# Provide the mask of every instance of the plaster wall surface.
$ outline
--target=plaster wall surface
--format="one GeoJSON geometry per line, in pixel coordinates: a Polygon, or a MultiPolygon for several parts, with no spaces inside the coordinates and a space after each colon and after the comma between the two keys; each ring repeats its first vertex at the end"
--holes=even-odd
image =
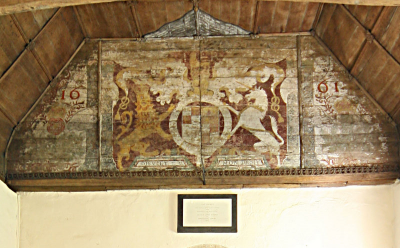
{"type": "Polygon", "coordinates": [[[397,183],[393,185],[393,189],[394,195],[393,199],[394,199],[394,217],[395,223],[394,230],[395,246],[396,248],[400,248],[400,181],[397,181],[397,183]]]}
{"type": "Polygon", "coordinates": [[[18,248],[18,235],[17,237],[18,229],[18,208],[17,195],[13,192],[0,180],[0,248],[18,248]]]}
{"type": "MultiPolygon", "coordinates": [[[[327,188],[277,189],[190,190],[140,190],[74,193],[19,193],[21,213],[20,248],[46,247],[103,248],[117,247],[122,248],[141,247],[152,248],[171,247],[184,248],[207,244],[243,248],[251,247],[308,248],[351,248],[394,248],[394,217],[393,186],[364,186],[362,187],[327,188]],[[238,193],[238,232],[230,234],[182,234],[176,232],[177,222],[177,197],[178,193],[238,193]]],[[[400,190],[397,186],[396,194],[400,195],[400,190]]]]}

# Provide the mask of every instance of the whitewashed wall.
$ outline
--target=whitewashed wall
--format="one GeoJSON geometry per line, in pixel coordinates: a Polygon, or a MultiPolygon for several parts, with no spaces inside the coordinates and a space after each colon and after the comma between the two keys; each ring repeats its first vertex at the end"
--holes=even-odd
{"type": "Polygon", "coordinates": [[[394,186],[393,184],[394,198],[394,214],[395,220],[394,218],[395,224],[394,230],[395,246],[393,247],[400,248],[400,181],[398,181],[394,186]]]}
{"type": "MultiPolygon", "coordinates": [[[[253,248],[258,247],[301,248],[338,248],[393,248],[395,244],[394,233],[394,216],[393,185],[387,186],[374,186],[335,188],[285,189],[271,189],[213,190],[142,190],[77,193],[20,193],[21,215],[20,248],[61,248],[65,247],[72,248],[127,248],[137,247],[152,248],[170,247],[184,248],[202,244],[215,244],[227,247],[253,248]],[[238,193],[238,234],[180,234],[176,233],[177,211],[177,193],[238,193]]],[[[400,194],[400,189],[396,188],[397,198],[400,194]]]]}
{"type": "Polygon", "coordinates": [[[13,192],[0,180],[0,248],[18,248],[18,238],[17,234],[18,230],[18,208],[17,195],[13,192]]]}

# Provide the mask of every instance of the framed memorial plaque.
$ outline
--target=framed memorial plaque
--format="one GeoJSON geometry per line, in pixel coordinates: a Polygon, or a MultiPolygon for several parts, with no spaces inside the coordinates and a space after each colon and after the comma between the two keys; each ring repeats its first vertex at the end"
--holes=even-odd
{"type": "Polygon", "coordinates": [[[178,233],[233,233],[237,232],[237,194],[178,194],[178,225],[177,229],[178,233]]]}

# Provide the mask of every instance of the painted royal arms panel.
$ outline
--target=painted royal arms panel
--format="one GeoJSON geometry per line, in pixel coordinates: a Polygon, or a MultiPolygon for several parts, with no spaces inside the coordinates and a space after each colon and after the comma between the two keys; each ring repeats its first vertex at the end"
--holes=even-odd
{"type": "Polygon", "coordinates": [[[92,41],[85,44],[65,70],[53,82],[29,115],[16,129],[7,154],[7,172],[10,177],[20,178],[23,173],[35,173],[57,177],[58,173],[78,173],[82,178],[109,175],[127,176],[140,180],[169,176],[179,185],[181,177],[195,177],[204,183],[208,178],[227,177],[215,182],[225,184],[235,177],[251,176],[247,183],[267,183],[270,177],[311,175],[337,172],[328,168],[341,168],[338,173],[347,173],[347,168],[375,168],[381,166],[396,168],[398,160],[397,131],[391,121],[370,99],[347,73],[312,36],[292,36],[151,39],[138,41],[92,41]]]}
{"type": "Polygon", "coordinates": [[[102,109],[102,168],[109,170],[165,169],[170,168],[189,170],[197,168],[214,169],[267,169],[283,167],[299,167],[299,119],[298,114],[296,44],[295,38],[275,39],[263,40],[270,44],[271,48],[265,48],[262,42],[248,38],[241,39],[217,39],[196,41],[184,40],[171,41],[166,49],[165,41],[154,41],[146,44],[118,42],[104,43],[102,47],[102,91],[101,95],[102,109]]]}

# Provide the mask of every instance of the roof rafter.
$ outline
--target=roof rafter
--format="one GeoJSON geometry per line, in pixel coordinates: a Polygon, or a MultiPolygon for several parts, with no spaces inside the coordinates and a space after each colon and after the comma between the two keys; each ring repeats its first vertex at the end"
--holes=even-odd
{"type": "MultiPolygon", "coordinates": [[[[121,1],[119,0],[2,0],[0,3],[0,15],[4,15],[28,11],[69,6],[100,3],[112,2],[121,1]]],[[[318,2],[324,3],[347,4],[360,5],[393,6],[400,6],[400,0],[319,0],[318,2]]],[[[136,0],[136,2],[148,2],[171,1],[177,1],[175,0],[136,0]]],[[[291,0],[297,2],[309,2],[309,0],[291,0]]],[[[267,0],[258,0],[261,1],[269,1],[267,0]]],[[[284,0],[277,0],[282,1],[284,0]]]]}

